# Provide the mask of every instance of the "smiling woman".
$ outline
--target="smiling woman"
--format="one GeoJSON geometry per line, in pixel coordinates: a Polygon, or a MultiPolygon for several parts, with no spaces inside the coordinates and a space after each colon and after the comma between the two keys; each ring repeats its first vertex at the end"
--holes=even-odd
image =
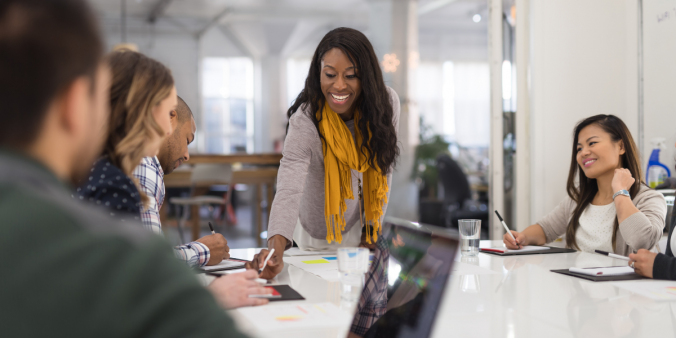
{"type": "MultiPolygon", "coordinates": [[[[288,111],[289,121],[278,178],[277,193],[272,205],[268,234],[268,248],[276,250],[260,277],[272,278],[283,269],[282,253],[295,241],[301,249],[324,250],[345,246],[373,246],[377,239],[381,220],[386,210],[392,171],[399,152],[397,144],[397,133],[400,103],[397,94],[384,83],[378,59],[370,42],[361,32],[348,28],[338,28],[326,34],[315,51],[304,87],[288,111]]],[[[249,264],[251,268],[260,268],[269,251],[264,249],[249,264]]]]}
{"type": "Polygon", "coordinates": [[[142,54],[131,51],[115,51],[106,57],[112,73],[110,92],[110,113],[107,125],[107,136],[101,157],[94,163],[88,178],[82,182],[77,190],[77,198],[106,208],[110,216],[125,222],[139,219],[141,210],[150,202],[149,197],[141,191],[137,180],[132,179],[132,171],[140,164],[143,157],[156,155],[164,138],[172,133],[171,116],[176,114],[177,96],[171,71],[161,63],[142,54]]]}
{"type": "Polygon", "coordinates": [[[666,212],[666,202],[661,194],[648,188],[642,178],[637,149],[630,132],[622,120],[613,115],[598,115],[587,118],[576,125],[574,134],[570,168],[567,185],[568,197],[561,202],[558,207],[534,225],[530,226],[520,233],[512,231],[517,243],[507,234],[502,238],[509,249],[516,249],[526,245],[542,245],[552,241],[565,234],[567,247],[587,252],[601,250],[626,255],[640,249],[654,250],[664,227],[666,212]]]}

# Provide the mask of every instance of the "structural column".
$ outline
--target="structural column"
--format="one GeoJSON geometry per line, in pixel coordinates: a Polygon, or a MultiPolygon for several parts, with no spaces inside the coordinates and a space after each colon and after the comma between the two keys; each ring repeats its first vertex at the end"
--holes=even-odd
{"type": "Polygon", "coordinates": [[[255,146],[256,152],[272,152],[275,140],[283,140],[285,133],[285,102],[284,89],[285,83],[286,65],[283,58],[279,55],[266,55],[260,58],[260,67],[256,70],[260,70],[260,98],[263,98],[258,102],[260,115],[255,120],[255,146]]]}
{"type": "Polygon", "coordinates": [[[516,191],[515,208],[515,219],[514,230],[522,231],[531,224],[530,213],[531,198],[530,171],[531,167],[530,160],[530,98],[529,77],[530,51],[530,10],[530,0],[516,0],[516,58],[517,94],[517,105],[515,125],[517,149],[515,157],[515,187],[516,191]]]}
{"type": "MultiPolygon", "coordinates": [[[[490,142],[489,153],[490,159],[489,182],[490,196],[489,194],[490,212],[497,209],[504,210],[504,170],[503,147],[503,106],[502,83],[502,63],[503,59],[502,36],[503,15],[502,4],[502,0],[489,0],[489,44],[490,90],[490,142]]],[[[494,217],[489,217],[489,235],[491,239],[501,239],[504,231],[499,221],[494,217]]]]}

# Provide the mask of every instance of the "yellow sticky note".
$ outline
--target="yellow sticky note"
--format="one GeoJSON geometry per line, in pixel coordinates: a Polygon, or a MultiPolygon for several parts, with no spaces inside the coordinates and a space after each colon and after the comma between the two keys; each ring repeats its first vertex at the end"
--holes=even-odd
{"type": "Polygon", "coordinates": [[[319,260],[314,260],[302,261],[303,263],[308,264],[317,264],[328,263],[330,262],[324,259],[317,259],[319,260]]]}

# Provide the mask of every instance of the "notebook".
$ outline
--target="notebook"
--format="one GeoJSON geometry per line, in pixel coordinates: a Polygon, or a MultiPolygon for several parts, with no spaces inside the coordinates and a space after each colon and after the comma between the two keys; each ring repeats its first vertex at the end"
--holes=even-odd
{"type": "Polygon", "coordinates": [[[613,276],[628,275],[635,274],[634,269],[628,266],[615,266],[611,267],[587,268],[574,268],[576,267],[569,268],[569,272],[593,276],[613,276]]]}
{"type": "Polygon", "coordinates": [[[245,264],[245,263],[241,261],[231,260],[223,260],[222,262],[216,265],[210,266],[205,266],[200,269],[206,272],[220,271],[223,270],[239,269],[244,268],[245,264]]]}
{"type": "Polygon", "coordinates": [[[550,248],[551,247],[541,246],[525,246],[520,249],[508,249],[505,247],[485,248],[481,248],[481,251],[486,251],[502,253],[510,253],[523,252],[532,251],[549,250],[550,248]]]}
{"type": "Polygon", "coordinates": [[[568,253],[573,253],[577,251],[572,249],[552,247],[546,246],[541,246],[533,249],[525,250],[524,249],[518,250],[506,250],[506,248],[480,248],[480,252],[487,254],[502,256],[524,255],[543,254],[568,253]],[[500,249],[500,251],[497,250],[500,249]]]}
{"type": "Polygon", "coordinates": [[[272,286],[265,286],[265,288],[273,292],[271,295],[251,295],[248,297],[257,298],[265,298],[272,302],[273,301],[299,300],[306,299],[295,290],[288,285],[274,285],[272,286]]]}
{"type": "Polygon", "coordinates": [[[551,270],[553,272],[579,278],[596,282],[634,280],[643,279],[646,278],[633,272],[633,268],[630,274],[629,271],[630,267],[624,266],[620,266],[616,267],[611,267],[589,268],[584,269],[572,268],[567,269],[551,270]],[[601,274],[596,274],[599,272],[604,272],[601,274]],[[581,270],[581,272],[575,272],[581,270]]]}
{"type": "Polygon", "coordinates": [[[447,287],[458,248],[458,233],[448,229],[404,221],[391,218],[386,218],[382,225],[382,233],[377,243],[373,260],[365,279],[366,284],[362,291],[352,323],[350,331],[355,335],[366,338],[373,337],[407,337],[426,338],[431,334],[440,304],[447,287]]]}

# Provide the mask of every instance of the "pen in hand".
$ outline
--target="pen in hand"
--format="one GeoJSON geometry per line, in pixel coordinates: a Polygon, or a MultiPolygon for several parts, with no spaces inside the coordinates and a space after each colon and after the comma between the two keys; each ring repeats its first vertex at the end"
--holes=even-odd
{"type": "Polygon", "coordinates": [[[258,270],[259,275],[265,268],[269,259],[270,259],[273,254],[275,250],[274,248],[270,250],[269,253],[266,258],[264,262],[263,267],[258,270]]]}
{"type": "Polygon", "coordinates": [[[497,210],[495,210],[495,213],[499,219],[501,223],[506,231],[514,241],[514,242],[517,247],[521,247],[520,246],[516,240],[512,233],[497,210]]]}
{"type": "Polygon", "coordinates": [[[208,222],[208,224],[212,234],[216,234],[212,225],[211,222],[208,222]]]}
{"type": "Polygon", "coordinates": [[[608,256],[613,258],[620,259],[628,261],[630,260],[629,257],[624,256],[615,254],[610,252],[599,250],[595,250],[596,253],[608,256]]]}

